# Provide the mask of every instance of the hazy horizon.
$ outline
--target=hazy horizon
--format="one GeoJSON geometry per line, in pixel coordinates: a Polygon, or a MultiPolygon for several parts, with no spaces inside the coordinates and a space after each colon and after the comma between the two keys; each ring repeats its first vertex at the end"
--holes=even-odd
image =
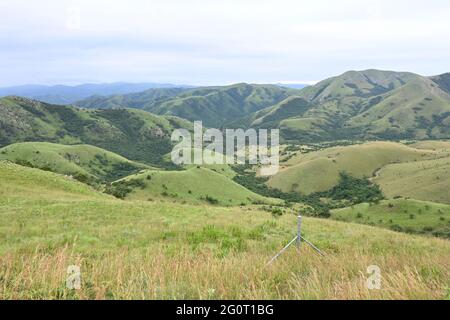
{"type": "Polygon", "coordinates": [[[223,86],[232,85],[240,83],[257,84],[287,85],[313,85],[319,82],[321,80],[315,81],[295,81],[281,82],[277,81],[273,82],[248,82],[244,81],[238,82],[226,82],[222,83],[202,84],[177,83],[169,82],[142,81],[137,82],[129,81],[122,81],[118,81],[108,82],[92,82],[92,81],[76,83],[49,83],[45,84],[41,83],[25,83],[13,85],[0,86],[0,88],[6,88],[32,86],[37,86],[50,87],[61,86],[74,87],[86,85],[103,85],[126,84],[151,84],[158,85],[185,86],[192,87],[215,86],[223,86]]]}
{"type": "MultiPolygon", "coordinates": [[[[140,82],[127,81],[99,82],[87,81],[89,82],[69,83],[49,83],[45,84],[41,83],[26,83],[8,86],[0,86],[0,88],[16,87],[35,86],[51,87],[60,86],[74,87],[86,85],[103,85],[126,84],[147,84],[162,85],[195,87],[212,86],[224,86],[237,84],[241,83],[256,84],[281,85],[302,85],[307,86],[314,85],[329,78],[341,75],[342,74],[335,74],[323,79],[317,80],[282,81],[265,82],[237,81],[218,83],[193,84],[187,83],[162,82],[152,81],[138,81],[140,82]]],[[[355,70],[348,70],[342,73],[353,71],[360,72],[370,70],[376,70],[388,72],[412,72],[407,70],[383,70],[371,68],[365,68],[367,69],[355,70]]],[[[435,74],[422,75],[417,73],[419,75],[427,77],[442,75],[446,73],[450,73],[450,71],[442,71],[442,72],[435,74]]]]}

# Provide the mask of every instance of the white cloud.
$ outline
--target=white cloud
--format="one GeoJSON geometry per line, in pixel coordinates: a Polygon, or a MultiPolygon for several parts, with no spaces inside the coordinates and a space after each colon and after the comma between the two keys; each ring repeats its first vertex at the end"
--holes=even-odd
{"type": "Polygon", "coordinates": [[[162,0],[118,0],[114,1],[98,0],[44,0],[33,2],[22,0],[10,1],[0,0],[0,67],[2,74],[0,85],[36,82],[131,81],[163,81],[199,84],[246,81],[251,82],[295,81],[295,79],[320,79],[351,69],[378,68],[405,70],[426,74],[450,71],[450,30],[448,20],[450,9],[449,1],[435,0],[424,1],[352,0],[330,1],[320,0],[230,0],[221,2],[209,0],[178,1],[162,0]]]}

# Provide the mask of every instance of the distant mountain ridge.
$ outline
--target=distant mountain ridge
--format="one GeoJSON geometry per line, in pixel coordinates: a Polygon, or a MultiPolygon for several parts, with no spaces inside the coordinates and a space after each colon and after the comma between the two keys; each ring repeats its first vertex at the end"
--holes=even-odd
{"type": "Polygon", "coordinates": [[[161,115],[167,114],[174,115],[190,120],[203,120],[205,126],[215,127],[280,128],[283,141],[300,142],[311,142],[347,139],[384,139],[388,140],[411,139],[430,139],[450,137],[450,73],[432,77],[426,77],[407,72],[384,71],[371,69],[362,71],[350,71],[301,89],[291,89],[280,86],[266,85],[237,84],[223,87],[204,87],[192,89],[186,89],[175,92],[168,89],[151,89],[145,92],[107,97],[91,97],[76,104],[89,108],[115,108],[128,107],[142,109],[161,115]]]}
{"type": "MultiPolygon", "coordinates": [[[[450,139],[450,73],[432,77],[425,77],[414,73],[373,70],[363,71],[350,71],[338,76],[330,78],[300,90],[281,87],[276,85],[267,85],[239,83],[234,85],[196,88],[155,88],[136,93],[104,97],[93,96],[77,102],[78,106],[91,110],[74,109],[76,115],[108,115],[123,116],[122,123],[131,115],[160,118],[184,119],[184,125],[190,125],[193,120],[202,120],[205,127],[228,128],[273,128],[280,129],[282,142],[301,143],[343,140],[357,140],[450,139]]],[[[2,100],[4,105],[9,103],[18,104],[23,110],[17,109],[15,115],[5,115],[11,122],[0,121],[0,144],[10,141],[14,136],[9,131],[15,129],[19,137],[23,132],[14,126],[23,124],[23,111],[36,112],[31,106],[40,105],[36,101],[18,98],[7,98],[2,100]]],[[[42,123],[34,121],[27,130],[28,139],[41,136],[32,133],[37,125],[42,132],[46,127],[42,123]]],[[[67,110],[68,107],[44,105],[46,109],[58,109],[67,110]]],[[[115,145],[111,150],[133,160],[137,159],[120,153],[115,145]]],[[[3,107],[0,111],[2,117],[11,110],[3,107]]],[[[51,142],[63,143],[60,138],[55,140],[53,132],[51,142]]],[[[134,132],[137,128],[127,128],[128,132],[134,132]]],[[[90,139],[95,139],[96,132],[92,132],[90,139]]],[[[69,123],[70,117],[63,121],[69,123]]],[[[126,143],[134,143],[131,139],[126,143]]],[[[107,149],[104,145],[96,145],[107,149]]]]}
{"type": "Polygon", "coordinates": [[[150,89],[143,92],[124,95],[117,95],[109,97],[93,97],[77,102],[76,105],[85,108],[120,108],[124,107],[142,109],[160,115],[174,115],[191,121],[202,120],[205,126],[216,127],[222,127],[228,123],[252,113],[273,105],[300,91],[275,85],[264,85],[240,83],[226,86],[203,87],[191,89],[150,89]]]}
{"type": "Polygon", "coordinates": [[[430,78],[411,73],[373,70],[364,71],[349,71],[339,76],[327,79],[315,85],[301,90],[299,94],[289,97],[276,105],[262,110],[239,120],[238,125],[249,127],[270,128],[280,128],[284,140],[293,141],[320,141],[346,139],[384,139],[388,140],[450,138],[450,95],[448,91],[448,74],[430,78]]]}
{"type": "Polygon", "coordinates": [[[156,83],[134,83],[119,82],[115,83],[93,84],[83,84],[74,86],[60,85],[51,86],[41,85],[26,85],[0,88],[0,97],[15,95],[37,100],[44,102],[56,104],[71,104],[79,100],[95,95],[107,96],[117,94],[123,94],[139,92],[152,88],[189,88],[191,86],[156,83]]]}

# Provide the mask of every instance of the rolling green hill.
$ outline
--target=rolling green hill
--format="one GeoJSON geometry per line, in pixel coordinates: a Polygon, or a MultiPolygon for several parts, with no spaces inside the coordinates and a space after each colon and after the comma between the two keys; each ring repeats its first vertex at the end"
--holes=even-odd
{"type": "Polygon", "coordinates": [[[14,144],[8,146],[0,149],[0,160],[7,160],[27,166],[72,176],[78,180],[86,182],[101,181],[111,182],[138,171],[142,169],[148,169],[148,166],[127,160],[126,158],[100,148],[87,145],[64,145],[41,142],[27,142],[14,144]]]}
{"type": "Polygon", "coordinates": [[[249,127],[280,128],[284,141],[305,142],[330,141],[344,139],[383,139],[387,140],[410,139],[433,139],[448,138],[450,134],[450,97],[446,80],[448,76],[443,76],[428,78],[415,74],[373,70],[351,71],[339,76],[322,81],[316,85],[302,89],[300,93],[273,106],[250,115],[239,122],[249,127]]]}
{"type": "Polygon", "coordinates": [[[378,204],[371,204],[363,203],[349,208],[333,210],[331,217],[341,221],[354,222],[387,228],[397,231],[403,231],[411,233],[430,234],[436,236],[445,237],[450,239],[450,206],[431,202],[405,199],[397,199],[393,200],[387,200],[383,201],[378,204]]]}
{"type": "Polygon", "coordinates": [[[191,121],[202,120],[205,126],[214,127],[223,127],[226,123],[234,121],[259,110],[273,105],[293,94],[299,91],[274,85],[258,85],[241,83],[233,85],[220,87],[203,87],[189,90],[179,89],[179,93],[174,89],[163,89],[146,91],[142,93],[108,97],[102,98],[92,98],[79,102],[79,105],[88,108],[103,108],[126,107],[142,109],[161,115],[174,115],[191,121]]]}
{"type": "MultiPolygon", "coordinates": [[[[43,208],[49,203],[56,203],[59,201],[64,201],[69,202],[77,200],[110,200],[114,199],[113,197],[97,191],[86,184],[77,181],[67,176],[14,164],[8,161],[4,161],[0,160],[0,205],[4,211],[3,213],[11,213],[15,211],[9,205],[15,202],[22,202],[22,206],[27,206],[28,201],[34,202],[37,207],[40,201],[43,208]]],[[[2,214],[2,218],[6,217],[2,214]]]]}
{"type": "Polygon", "coordinates": [[[289,159],[283,166],[279,172],[268,180],[268,185],[286,192],[295,191],[304,194],[309,194],[315,192],[328,190],[335,186],[339,181],[339,176],[340,172],[345,172],[357,178],[372,177],[376,171],[388,164],[439,158],[443,156],[440,152],[429,150],[420,150],[399,143],[387,142],[370,142],[368,143],[349,146],[328,148],[318,151],[305,154],[300,154],[289,159]]]}
{"type": "Polygon", "coordinates": [[[170,116],[159,116],[140,110],[131,109],[87,110],[66,106],[53,105],[18,97],[8,97],[0,99],[0,146],[5,146],[17,142],[38,141],[65,144],[87,144],[99,147],[114,152],[131,160],[135,160],[154,165],[164,165],[163,156],[172,150],[170,136],[174,128],[192,128],[191,124],[185,120],[170,116]]]}
{"type": "Polygon", "coordinates": [[[296,216],[286,215],[276,218],[264,211],[199,205],[192,205],[155,201],[121,201],[97,192],[82,184],[60,175],[0,161],[0,261],[0,299],[443,299],[448,298],[448,284],[450,265],[450,244],[448,240],[409,235],[357,224],[304,217],[303,223],[304,236],[320,248],[327,256],[321,257],[304,244],[300,252],[291,248],[269,267],[267,263],[293,236],[296,226],[296,216]],[[368,265],[378,265],[383,273],[383,290],[368,290],[366,285],[368,265]],[[66,288],[67,269],[70,265],[78,265],[83,273],[80,291],[66,288]]]}
{"type": "Polygon", "coordinates": [[[140,180],[141,184],[137,183],[132,192],[127,195],[126,199],[133,200],[151,200],[164,198],[176,202],[185,202],[197,204],[204,203],[227,206],[234,205],[259,204],[264,203],[272,204],[281,203],[281,200],[269,199],[252,192],[243,187],[232,180],[232,170],[223,166],[217,166],[210,168],[193,166],[185,171],[162,171],[150,170],[124,178],[122,181],[133,181],[140,180]]]}
{"type": "Polygon", "coordinates": [[[377,176],[373,181],[379,185],[386,196],[390,198],[401,196],[406,197],[410,197],[415,199],[432,201],[450,204],[450,156],[440,159],[387,165],[380,170],[377,176]]]}

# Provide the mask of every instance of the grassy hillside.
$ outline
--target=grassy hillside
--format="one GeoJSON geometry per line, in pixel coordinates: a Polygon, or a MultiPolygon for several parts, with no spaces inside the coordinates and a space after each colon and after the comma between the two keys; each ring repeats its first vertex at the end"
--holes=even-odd
{"type": "Polygon", "coordinates": [[[366,134],[384,138],[399,137],[411,137],[420,139],[431,138],[445,138],[449,136],[448,124],[450,120],[450,97],[448,93],[442,90],[431,80],[424,78],[419,78],[405,84],[401,87],[380,97],[383,99],[378,103],[352,119],[347,123],[347,127],[352,128],[367,128],[366,134]]]}
{"type": "Polygon", "coordinates": [[[436,141],[421,141],[410,144],[410,146],[415,148],[418,149],[426,149],[435,151],[439,151],[444,153],[450,155],[450,141],[442,140],[438,140],[436,141]]]}
{"type": "Polygon", "coordinates": [[[309,218],[304,218],[304,236],[324,251],[327,257],[321,258],[303,244],[300,253],[293,247],[267,268],[266,262],[292,238],[296,227],[296,217],[288,214],[276,219],[268,213],[249,209],[183,205],[166,202],[134,202],[117,200],[91,190],[86,186],[52,173],[0,162],[0,294],[0,299],[146,299],[414,299],[444,299],[449,297],[448,284],[450,265],[450,241],[408,235],[356,224],[309,218]],[[71,265],[80,265],[82,278],[81,289],[74,291],[66,288],[67,268],[71,265]],[[367,290],[367,268],[371,265],[379,266],[382,273],[382,290],[367,290]]]}
{"type": "Polygon", "coordinates": [[[403,231],[411,233],[431,234],[436,236],[445,237],[450,239],[450,206],[447,205],[408,199],[398,199],[394,200],[387,200],[383,201],[378,204],[367,204],[367,203],[356,205],[350,208],[334,210],[332,213],[332,218],[342,221],[362,223],[391,229],[397,231],[403,231]]]}
{"type": "MultiPolygon", "coordinates": [[[[22,203],[21,205],[26,206],[29,200],[37,206],[41,205],[44,207],[50,203],[56,203],[59,201],[86,200],[84,201],[99,199],[110,200],[114,198],[105,194],[97,192],[92,188],[67,176],[22,166],[6,161],[0,161],[0,203],[4,212],[17,212],[13,205],[22,203]]],[[[6,235],[2,233],[2,236],[6,235]]]]}
{"type": "Polygon", "coordinates": [[[241,122],[249,126],[280,128],[282,136],[285,141],[309,142],[326,141],[345,139],[383,139],[388,140],[411,139],[433,139],[448,138],[450,134],[449,128],[450,114],[450,94],[444,84],[444,78],[427,78],[415,74],[373,70],[351,71],[336,77],[325,80],[315,85],[301,90],[299,94],[280,102],[276,105],[248,116],[241,122]]]}
{"type": "Polygon", "coordinates": [[[245,205],[255,203],[281,203],[281,201],[265,198],[246,189],[232,180],[231,174],[231,169],[227,169],[226,166],[217,166],[211,169],[202,167],[198,168],[195,166],[183,171],[161,171],[149,170],[126,178],[123,180],[141,180],[146,186],[141,185],[135,188],[126,198],[130,200],[143,200],[166,199],[175,202],[184,202],[198,204],[205,203],[228,206],[235,205],[245,205]]]}
{"type": "Polygon", "coordinates": [[[233,85],[220,87],[205,87],[187,90],[163,89],[146,91],[141,93],[101,98],[94,98],[79,102],[79,105],[89,108],[101,108],[124,107],[143,109],[156,114],[165,115],[174,115],[191,121],[202,120],[205,126],[214,127],[221,127],[228,123],[238,119],[259,110],[273,105],[293,94],[299,91],[298,90],[272,85],[257,85],[241,83],[233,85]]]}
{"type": "Polygon", "coordinates": [[[319,191],[325,191],[330,189],[339,182],[339,172],[345,172],[357,178],[372,177],[377,170],[391,163],[400,163],[412,161],[419,161],[425,159],[434,159],[442,156],[440,152],[429,150],[419,150],[399,143],[387,142],[370,142],[363,144],[340,147],[327,148],[323,150],[304,154],[299,154],[289,159],[278,173],[269,179],[268,185],[286,192],[293,191],[308,194],[319,191]]]}
{"type": "Polygon", "coordinates": [[[433,201],[450,204],[450,157],[440,159],[389,165],[383,168],[378,174],[374,181],[381,186],[383,192],[387,197],[392,198],[398,196],[410,197],[416,199],[433,201]]]}
{"type": "Polygon", "coordinates": [[[114,152],[132,160],[138,160],[148,164],[161,165],[164,155],[171,151],[172,147],[170,136],[174,128],[190,128],[191,124],[184,120],[169,116],[157,116],[141,110],[126,109],[114,110],[85,110],[67,106],[52,105],[18,97],[8,97],[0,99],[0,146],[5,146],[16,142],[41,141],[64,144],[90,144],[114,152]]]}
{"type": "Polygon", "coordinates": [[[24,165],[38,168],[54,172],[73,176],[78,180],[87,182],[90,181],[114,181],[118,179],[131,174],[142,169],[148,169],[148,166],[130,161],[125,158],[106,150],[88,145],[64,145],[40,142],[28,142],[13,144],[0,149],[0,160],[7,160],[24,165]]]}

